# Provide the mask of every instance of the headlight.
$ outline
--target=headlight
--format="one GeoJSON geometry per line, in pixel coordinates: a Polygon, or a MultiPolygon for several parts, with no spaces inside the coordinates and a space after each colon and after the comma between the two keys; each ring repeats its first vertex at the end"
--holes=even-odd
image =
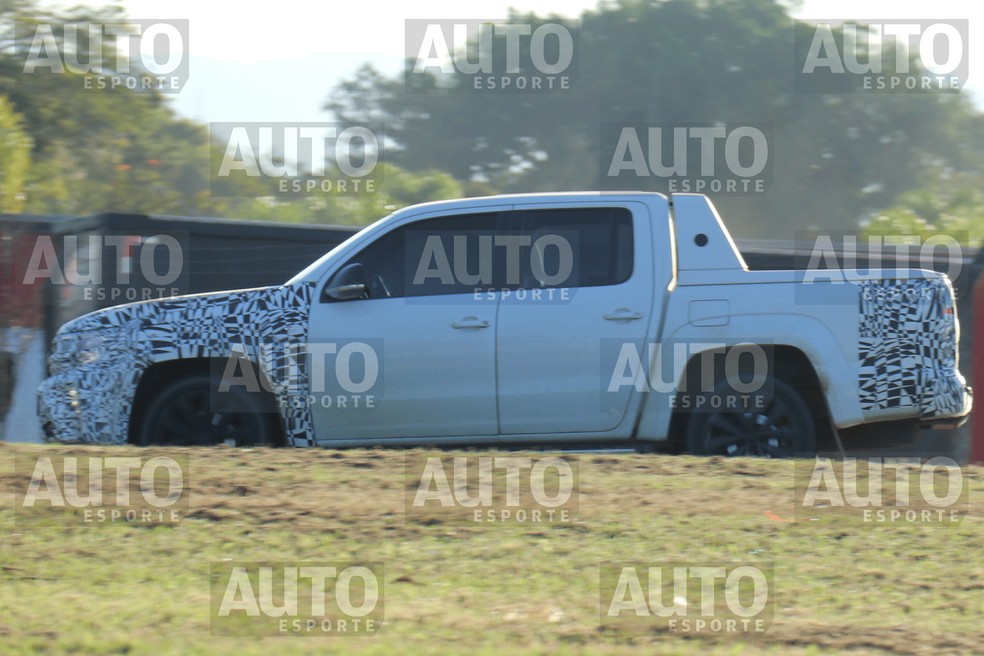
{"type": "Polygon", "coordinates": [[[67,358],[73,356],[76,350],[79,336],[79,333],[67,333],[56,335],[54,341],[51,355],[59,358],[67,358]]]}
{"type": "Polygon", "coordinates": [[[79,365],[90,364],[98,361],[105,351],[106,345],[121,338],[120,331],[116,329],[98,330],[57,335],[54,341],[50,363],[53,374],[72,365],[79,365]]]}

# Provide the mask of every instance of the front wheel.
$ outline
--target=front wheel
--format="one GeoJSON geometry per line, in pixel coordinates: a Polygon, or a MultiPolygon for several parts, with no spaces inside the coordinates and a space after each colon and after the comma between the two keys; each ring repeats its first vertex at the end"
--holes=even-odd
{"type": "Polygon", "coordinates": [[[231,390],[218,395],[218,380],[206,374],[197,374],[180,379],[164,388],[149,406],[143,416],[138,435],[140,445],[158,445],[181,446],[225,444],[237,446],[267,446],[276,444],[275,414],[264,408],[260,398],[243,390],[231,390]]]}
{"type": "Polygon", "coordinates": [[[814,418],[806,402],[798,391],[779,380],[768,379],[764,388],[773,390],[764,407],[751,410],[723,408],[692,414],[687,429],[687,446],[690,453],[701,455],[744,456],[782,458],[814,454],[816,450],[816,430],[814,418]]]}

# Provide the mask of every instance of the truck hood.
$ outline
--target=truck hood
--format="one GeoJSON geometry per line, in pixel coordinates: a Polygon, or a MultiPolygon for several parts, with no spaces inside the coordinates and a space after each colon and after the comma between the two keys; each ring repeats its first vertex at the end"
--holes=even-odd
{"type": "Polygon", "coordinates": [[[179,324],[201,318],[203,313],[213,316],[221,309],[230,310],[239,304],[257,302],[274,295],[286,285],[239,290],[193,294],[122,304],[88,313],[66,323],[58,330],[58,334],[117,328],[122,329],[152,328],[155,323],[159,326],[179,324]]]}

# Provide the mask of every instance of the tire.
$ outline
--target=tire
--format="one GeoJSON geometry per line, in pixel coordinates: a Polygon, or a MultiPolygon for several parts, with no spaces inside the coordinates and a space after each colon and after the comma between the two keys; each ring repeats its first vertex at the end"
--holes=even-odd
{"type": "Polygon", "coordinates": [[[265,408],[262,398],[241,389],[231,389],[220,399],[212,395],[218,388],[218,379],[206,374],[195,374],[177,380],[163,389],[143,414],[137,437],[139,445],[197,446],[201,445],[232,444],[236,446],[277,446],[276,414],[265,408]],[[221,400],[222,407],[216,408],[214,404],[221,400]]]}
{"type": "MultiPolygon", "coordinates": [[[[806,402],[798,391],[781,381],[770,377],[766,381],[764,388],[773,390],[764,408],[750,411],[739,409],[725,409],[693,413],[688,423],[686,436],[688,452],[698,455],[749,456],[776,458],[790,458],[796,456],[812,456],[816,451],[816,429],[815,420],[806,402]]],[[[716,392],[726,390],[726,383],[717,385],[716,392]]]]}

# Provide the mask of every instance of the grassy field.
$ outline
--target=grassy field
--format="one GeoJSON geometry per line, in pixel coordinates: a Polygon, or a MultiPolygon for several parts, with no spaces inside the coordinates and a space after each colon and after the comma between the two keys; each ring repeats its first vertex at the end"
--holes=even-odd
{"type": "Polygon", "coordinates": [[[683,456],[580,454],[576,521],[564,524],[469,524],[438,510],[407,516],[405,459],[426,453],[395,450],[238,450],[226,448],[174,450],[0,445],[0,491],[6,499],[0,514],[0,654],[248,654],[355,653],[366,654],[517,653],[681,654],[978,653],[984,652],[984,468],[966,468],[970,504],[959,524],[870,525],[846,518],[821,521],[794,507],[793,465],[787,461],[702,459],[683,456]],[[237,561],[381,563],[385,621],[376,636],[232,637],[212,635],[210,584],[211,564],[237,561]],[[636,621],[632,632],[605,624],[599,617],[599,566],[609,562],[657,563],[771,562],[775,572],[771,627],[757,637],[681,635],[636,621]],[[185,518],[176,525],[107,524],[43,528],[15,513],[14,497],[28,486],[28,476],[13,464],[42,456],[93,455],[150,457],[176,454],[187,470],[185,518]]]}

